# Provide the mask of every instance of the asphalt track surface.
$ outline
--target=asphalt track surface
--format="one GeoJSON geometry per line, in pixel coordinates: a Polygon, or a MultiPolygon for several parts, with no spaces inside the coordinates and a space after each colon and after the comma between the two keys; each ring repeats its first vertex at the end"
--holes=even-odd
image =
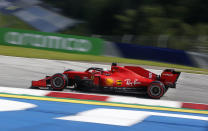
{"type": "MultiPolygon", "coordinates": [[[[52,75],[56,73],[61,73],[65,70],[67,69],[71,69],[79,71],[83,71],[90,67],[100,67],[109,69],[110,67],[110,63],[109,65],[105,64],[101,64],[81,62],[64,61],[54,60],[39,59],[4,56],[0,56],[0,86],[14,87],[21,88],[29,88],[32,80],[38,80],[45,77],[47,75],[52,75]]],[[[161,99],[165,100],[169,100],[187,102],[205,103],[208,104],[208,75],[195,74],[185,73],[183,71],[177,83],[177,89],[169,89],[167,93],[161,99]]],[[[161,70],[150,69],[155,73],[160,74],[161,70]]],[[[130,97],[144,97],[139,95],[137,96],[134,95],[130,97]]],[[[70,90],[66,89],[65,92],[70,92],[70,90]]]]}

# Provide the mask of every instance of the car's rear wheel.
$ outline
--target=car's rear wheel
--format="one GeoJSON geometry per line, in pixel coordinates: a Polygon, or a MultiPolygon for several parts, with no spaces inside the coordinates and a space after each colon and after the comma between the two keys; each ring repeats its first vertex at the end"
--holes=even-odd
{"type": "Polygon", "coordinates": [[[51,82],[51,88],[52,90],[61,91],[62,90],[67,86],[68,80],[67,76],[64,74],[59,73],[54,75],[53,75],[50,82],[51,82]]]}
{"type": "Polygon", "coordinates": [[[149,85],[147,89],[147,93],[149,97],[155,99],[159,99],[163,96],[166,91],[165,92],[165,88],[164,84],[158,81],[159,82],[153,82],[149,85]]]}

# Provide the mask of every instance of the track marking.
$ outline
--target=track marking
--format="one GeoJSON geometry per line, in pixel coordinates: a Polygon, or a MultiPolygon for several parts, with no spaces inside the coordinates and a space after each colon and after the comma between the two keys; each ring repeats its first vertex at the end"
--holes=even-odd
{"type": "Polygon", "coordinates": [[[167,111],[182,112],[191,113],[208,114],[208,111],[206,110],[199,110],[183,109],[175,108],[159,107],[148,106],[140,105],[134,105],[128,104],[114,103],[106,102],[90,101],[79,100],[67,99],[62,99],[46,97],[29,96],[16,95],[12,94],[0,94],[0,97],[5,97],[16,98],[27,99],[38,100],[51,101],[62,102],[75,103],[82,104],[99,105],[106,106],[123,107],[132,108],[143,109],[158,110],[167,111]]]}
{"type": "Polygon", "coordinates": [[[162,100],[146,99],[138,98],[140,99],[136,98],[129,97],[119,96],[120,97],[114,96],[112,96],[108,98],[107,101],[110,102],[118,102],[130,104],[138,104],[142,105],[157,106],[169,107],[174,108],[180,108],[182,107],[182,103],[180,102],[174,101],[162,100]]]}
{"type": "Polygon", "coordinates": [[[0,99],[0,112],[5,111],[12,111],[23,110],[36,107],[38,106],[30,103],[26,103],[24,102],[14,101],[8,100],[0,99]]]}
{"type": "Polygon", "coordinates": [[[173,117],[183,119],[191,119],[208,121],[208,117],[205,117],[190,115],[173,114],[165,113],[152,112],[144,111],[138,111],[128,110],[114,109],[100,108],[96,108],[98,109],[94,109],[87,111],[82,112],[75,115],[73,115],[61,117],[55,118],[58,119],[72,121],[88,122],[93,123],[106,124],[110,125],[127,126],[131,126],[138,123],[142,122],[145,119],[150,116],[154,116],[173,117]]]}
{"type": "Polygon", "coordinates": [[[33,95],[36,96],[44,96],[48,94],[49,92],[50,94],[50,91],[40,90],[29,89],[19,88],[5,87],[0,87],[0,92],[3,93],[19,94],[33,95]]]}
{"type": "Polygon", "coordinates": [[[67,116],[55,118],[57,119],[66,120],[77,121],[95,123],[104,124],[122,126],[130,126],[143,121],[143,120],[149,116],[149,114],[145,113],[141,114],[140,112],[128,110],[109,109],[102,108],[96,108],[98,109],[94,109],[87,111],[82,112],[72,116],[67,116]]]}

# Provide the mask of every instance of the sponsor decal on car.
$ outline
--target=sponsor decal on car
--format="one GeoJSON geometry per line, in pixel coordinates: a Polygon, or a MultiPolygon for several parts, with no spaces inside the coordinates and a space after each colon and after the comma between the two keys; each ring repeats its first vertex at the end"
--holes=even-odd
{"type": "Polygon", "coordinates": [[[122,85],[122,81],[121,80],[117,80],[116,83],[118,85],[122,85]]]}
{"type": "Polygon", "coordinates": [[[142,83],[137,80],[139,79],[130,80],[132,79],[127,79],[123,80],[126,81],[126,85],[129,86],[135,86],[139,84],[140,84],[142,83]]]}
{"type": "Polygon", "coordinates": [[[165,76],[173,76],[173,74],[162,74],[165,76]]]}
{"type": "Polygon", "coordinates": [[[114,81],[112,80],[114,79],[108,78],[105,80],[106,85],[108,86],[112,86],[114,81]]]}
{"type": "Polygon", "coordinates": [[[92,74],[91,79],[94,80],[94,75],[93,76],[92,74]]]}
{"type": "Polygon", "coordinates": [[[151,80],[152,76],[152,72],[149,72],[149,77],[151,80]]]}

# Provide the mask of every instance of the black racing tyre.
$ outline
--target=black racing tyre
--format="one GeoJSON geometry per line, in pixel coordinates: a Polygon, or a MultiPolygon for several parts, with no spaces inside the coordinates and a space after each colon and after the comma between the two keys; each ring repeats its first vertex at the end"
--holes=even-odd
{"type": "Polygon", "coordinates": [[[50,82],[51,84],[51,88],[52,90],[61,91],[66,87],[68,83],[68,79],[66,75],[64,74],[58,73],[54,75],[53,75],[50,82]]]}
{"type": "Polygon", "coordinates": [[[164,84],[158,81],[154,82],[152,82],[148,87],[147,89],[147,93],[149,97],[155,99],[159,99],[165,94],[166,90],[164,84]]]}

